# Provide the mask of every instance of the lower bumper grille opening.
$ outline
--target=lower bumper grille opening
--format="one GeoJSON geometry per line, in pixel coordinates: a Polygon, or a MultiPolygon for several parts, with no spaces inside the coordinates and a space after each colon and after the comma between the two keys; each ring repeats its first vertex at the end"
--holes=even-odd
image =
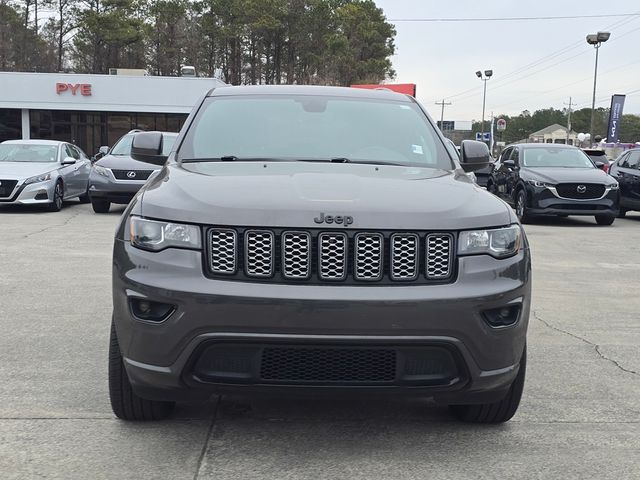
{"type": "Polygon", "coordinates": [[[214,343],[204,348],[196,359],[190,374],[198,381],[206,383],[299,386],[448,386],[458,383],[463,376],[451,350],[442,346],[328,345],[214,343]]]}
{"type": "Polygon", "coordinates": [[[394,380],[396,375],[396,351],[388,349],[285,348],[267,348],[263,349],[260,375],[262,380],[293,382],[355,382],[390,382],[394,380]]]}

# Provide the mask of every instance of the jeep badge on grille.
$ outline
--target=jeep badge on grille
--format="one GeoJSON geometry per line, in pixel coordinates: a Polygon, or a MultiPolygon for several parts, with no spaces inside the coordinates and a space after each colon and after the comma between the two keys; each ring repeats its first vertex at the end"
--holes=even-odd
{"type": "Polygon", "coordinates": [[[337,216],[325,215],[322,211],[319,217],[314,218],[314,222],[318,224],[326,223],[327,224],[341,224],[348,227],[349,225],[353,224],[354,220],[352,216],[345,216],[335,215],[337,216]]]}

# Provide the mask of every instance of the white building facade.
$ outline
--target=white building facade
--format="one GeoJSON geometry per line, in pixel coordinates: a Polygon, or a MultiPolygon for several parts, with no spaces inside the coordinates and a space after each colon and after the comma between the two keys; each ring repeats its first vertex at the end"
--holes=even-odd
{"type": "Polygon", "coordinates": [[[168,131],[178,131],[200,97],[213,88],[226,85],[221,81],[211,78],[68,74],[0,72],[0,141],[11,139],[50,139],[67,141],[76,144],[89,155],[94,154],[102,144],[112,146],[120,136],[133,129],[168,131]]]}

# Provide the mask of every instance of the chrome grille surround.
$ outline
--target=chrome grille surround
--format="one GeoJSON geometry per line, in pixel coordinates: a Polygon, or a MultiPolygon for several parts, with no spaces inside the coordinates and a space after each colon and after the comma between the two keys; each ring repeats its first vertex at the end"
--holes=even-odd
{"type": "Polygon", "coordinates": [[[381,279],[383,275],[384,257],[384,240],[382,235],[378,233],[358,233],[355,237],[354,260],[354,275],[356,279],[367,281],[377,281],[381,279]]]}
{"type": "Polygon", "coordinates": [[[348,242],[346,233],[336,232],[322,232],[318,237],[318,274],[321,280],[338,281],[343,280],[347,277],[348,247],[348,242]]]}
{"type": "Polygon", "coordinates": [[[401,281],[410,281],[414,280],[418,277],[419,269],[419,238],[417,234],[409,233],[396,233],[391,236],[390,257],[390,276],[392,280],[401,281]]]}
{"type": "Polygon", "coordinates": [[[212,273],[218,274],[231,275],[235,274],[237,269],[237,235],[236,230],[220,228],[212,228],[208,231],[209,259],[209,267],[212,273]]]}
{"type": "Polygon", "coordinates": [[[453,241],[452,235],[439,233],[437,234],[431,234],[427,235],[426,240],[425,264],[426,278],[434,280],[441,280],[449,278],[452,273],[452,261],[453,257],[452,253],[453,241]]]}
{"type": "Polygon", "coordinates": [[[247,230],[245,233],[245,250],[244,265],[246,273],[249,277],[264,278],[270,277],[274,274],[275,248],[274,233],[268,230],[247,230]]]}
{"type": "Polygon", "coordinates": [[[311,273],[311,263],[312,249],[311,236],[308,232],[294,231],[287,231],[282,234],[282,272],[284,277],[288,279],[301,280],[310,278],[311,273]]]}

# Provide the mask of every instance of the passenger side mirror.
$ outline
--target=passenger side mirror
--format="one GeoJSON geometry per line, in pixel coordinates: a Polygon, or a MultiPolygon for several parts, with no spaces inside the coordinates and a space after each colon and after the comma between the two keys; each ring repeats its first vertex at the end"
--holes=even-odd
{"type": "Polygon", "coordinates": [[[134,135],[131,151],[131,157],[136,160],[156,165],[164,165],[167,159],[167,156],[162,155],[163,145],[163,135],[159,132],[142,132],[134,135]]]}
{"type": "Polygon", "coordinates": [[[462,167],[465,172],[472,172],[487,167],[491,162],[491,157],[488,146],[482,142],[470,140],[464,140],[461,144],[461,155],[460,162],[462,167]]]}
{"type": "Polygon", "coordinates": [[[99,149],[98,153],[102,156],[107,155],[109,151],[109,147],[107,146],[101,146],[99,149]]]}
{"type": "Polygon", "coordinates": [[[505,160],[503,163],[503,165],[510,169],[516,168],[515,167],[515,161],[513,160],[505,160]]]}
{"type": "Polygon", "coordinates": [[[75,158],[71,157],[65,157],[62,161],[62,165],[71,165],[75,164],[77,160],[75,158]]]}
{"type": "Polygon", "coordinates": [[[605,163],[601,161],[597,161],[596,160],[595,165],[598,169],[604,170],[605,164],[605,163]]]}

